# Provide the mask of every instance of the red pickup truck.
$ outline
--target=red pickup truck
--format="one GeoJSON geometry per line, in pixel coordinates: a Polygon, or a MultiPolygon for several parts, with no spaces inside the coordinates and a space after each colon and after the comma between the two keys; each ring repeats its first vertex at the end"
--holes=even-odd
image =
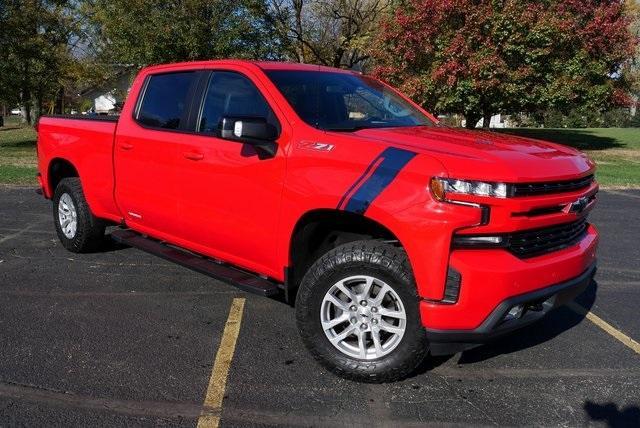
{"type": "Polygon", "coordinates": [[[94,116],[43,117],[38,124],[39,183],[46,198],[52,199],[55,226],[63,246],[74,252],[95,251],[103,241],[106,225],[118,225],[111,237],[261,295],[280,296],[295,305],[298,328],[307,348],[325,367],[347,378],[371,382],[391,381],[410,375],[427,354],[453,353],[477,345],[536,321],[551,309],[573,298],[589,284],[595,271],[597,230],[585,220],[595,203],[598,186],[594,178],[595,164],[583,153],[555,144],[493,133],[450,128],[385,83],[355,72],[301,64],[225,60],[162,65],[143,69],[136,78],[119,118],[94,116]]]}

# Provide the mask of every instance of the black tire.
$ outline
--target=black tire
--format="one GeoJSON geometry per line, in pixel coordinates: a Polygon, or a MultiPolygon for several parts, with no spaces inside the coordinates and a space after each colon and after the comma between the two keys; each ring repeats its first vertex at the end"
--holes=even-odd
{"type": "Polygon", "coordinates": [[[324,255],[312,265],[303,278],[296,298],[296,314],[298,329],[305,345],[316,359],[327,369],[344,378],[369,383],[379,383],[397,381],[412,374],[428,354],[428,342],[419,316],[419,300],[410,266],[406,254],[402,249],[380,241],[356,241],[337,247],[324,255]],[[324,296],[336,282],[355,275],[367,275],[383,281],[391,287],[399,297],[406,312],[406,328],[403,336],[396,348],[388,354],[376,359],[361,359],[350,356],[336,348],[329,340],[322,329],[320,312],[324,296]]]}
{"type": "Polygon", "coordinates": [[[97,218],[92,214],[86,201],[79,178],[75,177],[62,179],[56,187],[53,198],[53,214],[56,230],[59,238],[62,244],[67,250],[77,253],[84,253],[98,250],[104,242],[105,222],[97,218]],[[77,225],[75,232],[71,237],[66,236],[63,231],[59,216],[59,205],[61,197],[66,194],[69,195],[75,208],[77,225]]]}

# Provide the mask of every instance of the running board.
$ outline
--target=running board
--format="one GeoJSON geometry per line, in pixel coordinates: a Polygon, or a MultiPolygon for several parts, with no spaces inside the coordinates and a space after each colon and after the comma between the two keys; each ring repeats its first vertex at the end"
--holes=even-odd
{"type": "Polygon", "coordinates": [[[133,247],[160,257],[216,279],[226,282],[243,290],[264,296],[273,296],[281,292],[275,283],[256,275],[207,258],[202,257],[166,244],[162,242],[142,235],[129,229],[121,229],[111,232],[111,238],[118,243],[133,247]]]}

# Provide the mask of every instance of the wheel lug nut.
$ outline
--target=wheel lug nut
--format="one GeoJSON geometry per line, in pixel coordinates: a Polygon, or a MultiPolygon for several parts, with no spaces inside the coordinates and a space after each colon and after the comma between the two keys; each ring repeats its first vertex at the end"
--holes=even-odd
{"type": "Polygon", "coordinates": [[[366,330],[367,328],[367,324],[363,324],[365,323],[361,324],[360,329],[362,330],[366,330]]]}
{"type": "Polygon", "coordinates": [[[377,319],[373,319],[372,322],[374,325],[377,324],[378,324],[378,320],[377,319]]]}
{"type": "Polygon", "coordinates": [[[367,302],[366,300],[362,300],[360,303],[361,306],[367,306],[367,302]]]}
{"type": "Polygon", "coordinates": [[[358,308],[354,305],[353,304],[350,308],[351,311],[356,311],[357,309],[358,308]]]}
{"type": "Polygon", "coordinates": [[[371,312],[375,312],[374,313],[378,312],[378,308],[376,307],[372,307],[371,310],[371,312]]]}
{"type": "Polygon", "coordinates": [[[352,324],[356,324],[357,323],[357,319],[354,317],[350,319],[350,321],[352,324]]]}

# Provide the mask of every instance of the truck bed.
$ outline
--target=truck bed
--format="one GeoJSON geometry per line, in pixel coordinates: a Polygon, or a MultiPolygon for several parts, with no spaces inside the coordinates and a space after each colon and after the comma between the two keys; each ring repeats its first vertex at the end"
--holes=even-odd
{"type": "Polygon", "coordinates": [[[84,181],[85,196],[95,215],[105,218],[112,219],[118,218],[119,214],[114,201],[113,147],[118,118],[117,116],[60,115],[62,116],[44,116],[40,118],[38,125],[38,141],[37,145],[39,168],[45,196],[51,199],[54,189],[51,184],[55,177],[55,168],[63,159],[73,165],[84,181]]]}

